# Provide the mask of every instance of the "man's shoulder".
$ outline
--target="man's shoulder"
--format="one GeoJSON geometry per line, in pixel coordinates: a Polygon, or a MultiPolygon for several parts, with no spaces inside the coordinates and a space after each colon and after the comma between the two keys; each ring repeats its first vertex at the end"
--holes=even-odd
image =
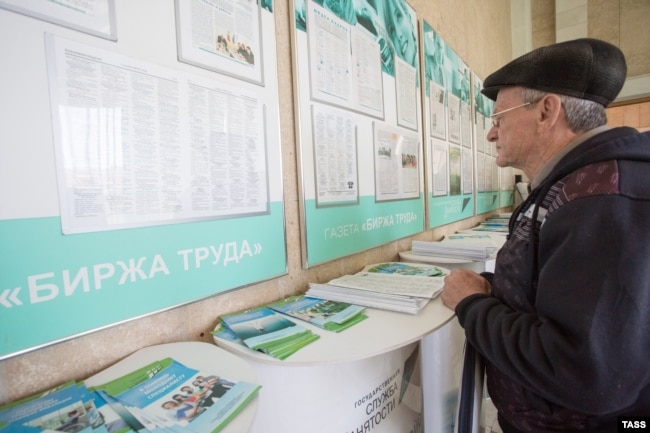
{"type": "Polygon", "coordinates": [[[553,199],[548,211],[552,212],[563,205],[581,198],[610,195],[618,195],[644,201],[650,201],[650,161],[620,159],[605,160],[586,165],[575,170],[554,184],[549,192],[553,199]]]}

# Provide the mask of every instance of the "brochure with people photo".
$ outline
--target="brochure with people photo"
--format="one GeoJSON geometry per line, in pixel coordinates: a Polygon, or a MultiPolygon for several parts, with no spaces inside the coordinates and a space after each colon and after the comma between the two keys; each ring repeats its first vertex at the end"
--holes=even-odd
{"type": "Polygon", "coordinates": [[[261,387],[258,385],[242,381],[232,381],[219,376],[213,372],[200,371],[186,366],[170,357],[150,364],[96,388],[118,403],[149,431],[164,432],[218,432],[255,396],[261,387]]]}

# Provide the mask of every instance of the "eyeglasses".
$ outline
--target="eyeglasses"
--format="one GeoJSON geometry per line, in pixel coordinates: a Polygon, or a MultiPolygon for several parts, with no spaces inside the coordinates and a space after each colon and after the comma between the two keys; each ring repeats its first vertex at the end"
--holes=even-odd
{"type": "Polygon", "coordinates": [[[523,104],[503,110],[497,113],[492,114],[490,117],[492,124],[492,126],[498,128],[501,119],[500,118],[504,113],[520,108],[527,106],[532,104],[534,102],[528,102],[523,104]]]}

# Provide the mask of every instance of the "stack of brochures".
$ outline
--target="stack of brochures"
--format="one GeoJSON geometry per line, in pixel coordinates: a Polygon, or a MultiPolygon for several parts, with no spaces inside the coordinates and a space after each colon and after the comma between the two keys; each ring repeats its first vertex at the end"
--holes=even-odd
{"type": "Polygon", "coordinates": [[[444,278],[445,272],[437,266],[421,264],[394,262],[387,262],[367,266],[360,272],[356,274],[343,276],[332,280],[326,284],[310,283],[306,295],[314,297],[361,305],[369,307],[412,314],[417,314],[432,299],[440,293],[444,284],[444,278]]]}
{"type": "Polygon", "coordinates": [[[48,432],[55,431],[96,433],[163,432],[216,433],[225,427],[256,395],[261,386],[241,381],[232,381],[207,371],[201,371],[185,366],[169,357],[152,363],[108,383],[87,389],[83,383],[71,382],[38,395],[0,407],[0,429],[3,433],[26,432],[48,432]]]}
{"type": "Polygon", "coordinates": [[[41,432],[50,431],[99,432],[106,431],[106,419],[110,420],[114,418],[112,411],[104,411],[101,407],[104,403],[99,403],[97,394],[87,389],[83,383],[69,382],[58,387],[36,395],[0,407],[0,431],[9,433],[20,432],[41,432]]]}
{"type": "Polygon", "coordinates": [[[481,237],[480,235],[460,234],[450,235],[442,241],[412,241],[412,250],[413,254],[473,260],[486,260],[499,250],[497,244],[488,236],[481,237]]]}
{"type": "Polygon", "coordinates": [[[319,335],[287,318],[281,314],[266,306],[254,309],[225,315],[220,318],[220,325],[212,332],[216,338],[237,342],[242,344],[253,350],[259,351],[279,359],[283,360],[302,348],[318,339],[319,335]]]}
{"type": "Polygon", "coordinates": [[[307,322],[324,329],[335,332],[340,332],[364,320],[368,317],[364,312],[366,307],[343,302],[336,301],[305,296],[306,295],[295,295],[267,305],[268,307],[278,312],[307,322]]]}
{"type": "Polygon", "coordinates": [[[472,228],[471,230],[474,231],[493,232],[498,233],[507,233],[508,231],[509,218],[504,216],[496,216],[488,218],[477,226],[472,228]]]}

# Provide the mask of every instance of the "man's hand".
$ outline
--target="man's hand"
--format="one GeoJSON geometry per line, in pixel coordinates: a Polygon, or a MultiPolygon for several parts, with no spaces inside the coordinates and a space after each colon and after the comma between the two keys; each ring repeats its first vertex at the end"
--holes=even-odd
{"type": "Polygon", "coordinates": [[[491,294],[491,285],[487,280],[475,272],[465,269],[456,269],[451,270],[449,275],[444,278],[445,285],[441,294],[441,298],[445,305],[454,310],[461,301],[468,296],[479,293],[482,294],[491,294]]]}

